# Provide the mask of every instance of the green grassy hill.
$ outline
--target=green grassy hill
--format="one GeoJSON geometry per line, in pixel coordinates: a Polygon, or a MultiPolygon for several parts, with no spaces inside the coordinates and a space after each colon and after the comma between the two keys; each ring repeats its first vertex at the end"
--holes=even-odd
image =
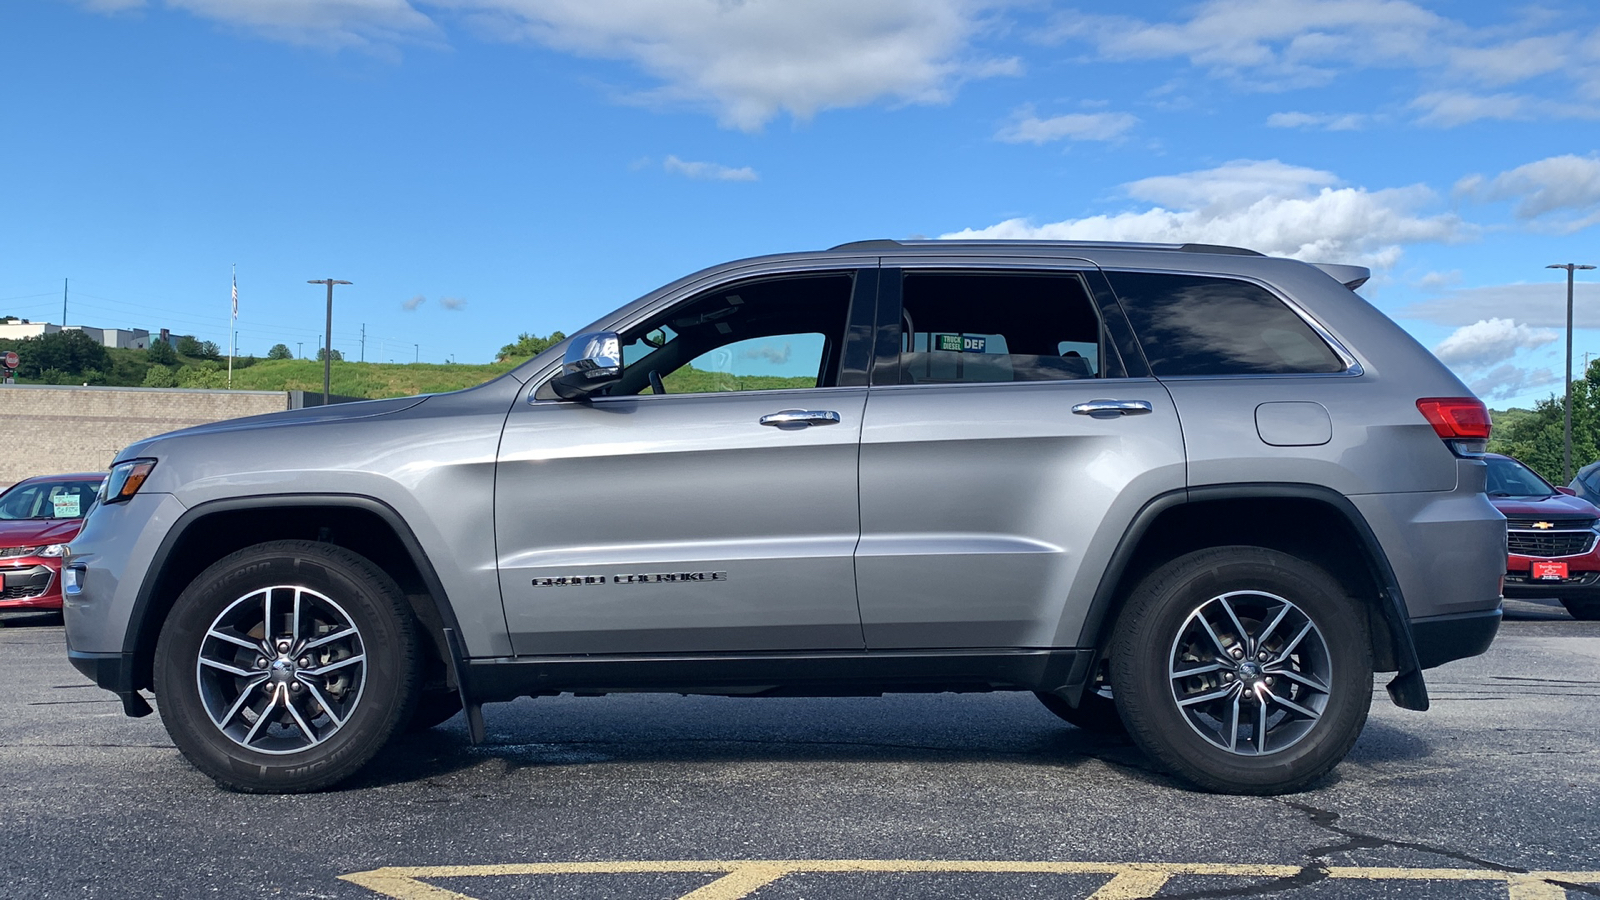
{"type": "MultiPolygon", "coordinates": [[[[369,363],[338,361],[331,363],[330,390],[333,394],[376,399],[453,391],[481,384],[514,368],[519,361],[483,365],[459,364],[423,364],[369,363]]],[[[316,360],[292,359],[288,360],[259,360],[245,368],[234,368],[232,388],[242,390],[298,390],[321,393],[324,365],[316,360]]]]}

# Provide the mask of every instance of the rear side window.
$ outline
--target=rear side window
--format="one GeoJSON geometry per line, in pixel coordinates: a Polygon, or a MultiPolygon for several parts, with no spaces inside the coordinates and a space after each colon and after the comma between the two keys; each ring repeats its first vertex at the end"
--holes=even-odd
{"type": "Polygon", "coordinates": [[[1107,272],[1109,278],[1156,376],[1340,373],[1347,366],[1305,321],[1266,289],[1248,282],[1203,276],[1124,272],[1107,272]]]}
{"type": "Polygon", "coordinates": [[[1108,362],[1101,318],[1079,276],[994,273],[908,272],[904,274],[899,379],[903,384],[1051,381],[1107,377],[1108,362]]]}

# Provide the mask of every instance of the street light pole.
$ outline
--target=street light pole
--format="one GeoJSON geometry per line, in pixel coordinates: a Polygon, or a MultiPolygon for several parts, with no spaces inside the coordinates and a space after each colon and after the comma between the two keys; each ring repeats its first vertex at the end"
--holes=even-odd
{"type": "Polygon", "coordinates": [[[1552,269],[1565,269],[1567,273],[1566,334],[1564,425],[1563,464],[1563,483],[1570,483],[1572,476],[1572,463],[1571,458],[1572,438],[1571,434],[1572,420],[1572,370],[1574,271],[1579,270],[1590,270],[1596,268],[1592,265],[1569,263],[1547,265],[1552,269]]]}
{"type": "MultiPolygon", "coordinates": [[[[324,356],[324,381],[322,402],[324,406],[328,405],[330,396],[331,364],[332,353],[331,348],[331,338],[333,303],[333,289],[336,284],[349,285],[353,282],[328,278],[320,280],[307,280],[312,284],[325,284],[327,289],[326,322],[324,356]]],[[[1569,353],[1569,371],[1570,369],[1570,351],[1569,353]]]]}

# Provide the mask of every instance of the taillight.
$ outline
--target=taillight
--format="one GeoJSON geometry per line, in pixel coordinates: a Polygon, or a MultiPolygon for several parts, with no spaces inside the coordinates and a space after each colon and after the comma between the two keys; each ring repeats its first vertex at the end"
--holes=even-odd
{"type": "Polygon", "coordinates": [[[1450,398],[1424,398],[1416,400],[1416,406],[1435,431],[1458,455],[1475,456],[1485,452],[1491,429],[1491,420],[1486,406],[1475,397],[1454,397],[1450,398]]]}

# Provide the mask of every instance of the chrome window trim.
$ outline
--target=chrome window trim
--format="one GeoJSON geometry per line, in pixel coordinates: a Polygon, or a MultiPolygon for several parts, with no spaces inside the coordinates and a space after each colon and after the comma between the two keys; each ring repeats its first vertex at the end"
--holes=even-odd
{"type": "Polygon", "coordinates": [[[1364,374],[1364,369],[1353,353],[1299,303],[1271,283],[1255,277],[1246,275],[1165,268],[1101,267],[1107,275],[1117,272],[1149,274],[1167,274],[1244,282],[1263,288],[1283,303],[1322,339],[1346,367],[1342,372],[1296,373],[1245,373],[1218,375],[1190,375],[1156,376],[1162,381],[1231,379],[1238,378],[1336,378],[1357,377],[1364,374]]]}

